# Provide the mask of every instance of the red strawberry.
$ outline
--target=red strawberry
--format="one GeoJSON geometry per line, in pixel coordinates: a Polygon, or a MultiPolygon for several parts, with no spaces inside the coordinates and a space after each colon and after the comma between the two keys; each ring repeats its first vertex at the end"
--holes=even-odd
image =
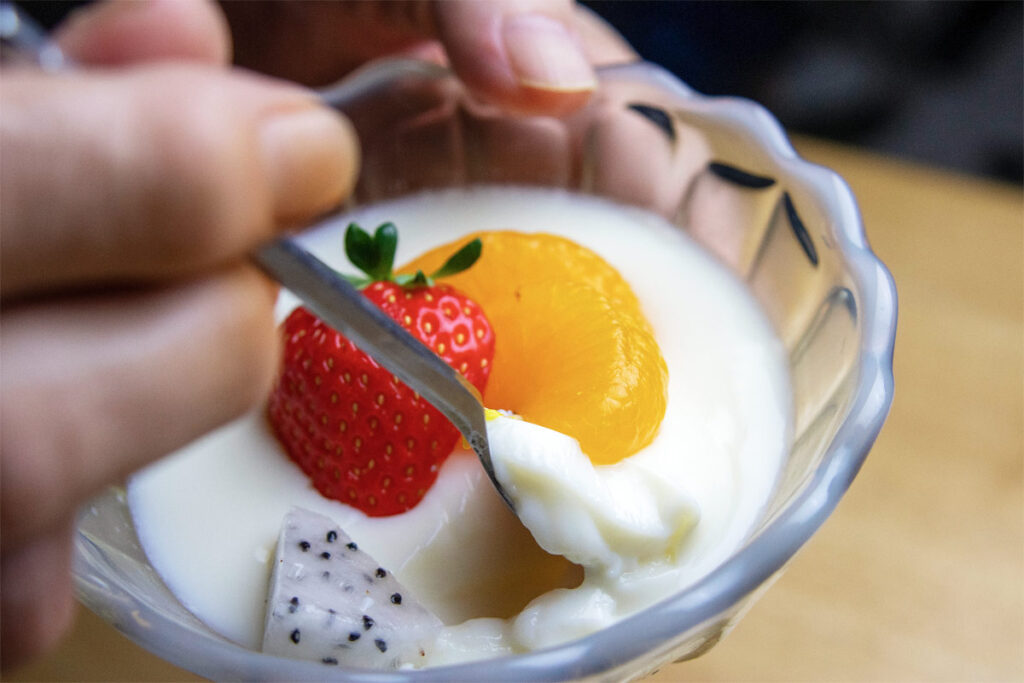
{"type": "MultiPolygon", "coordinates": [[[[372,516],[398,514],[415,506],[434,482],[439,469],[460,438],[456,429],[441,413],[344,337],[301,306],[284,323],[285,350],[280,378],[271,395],[268,410],[271,426],[284,448],[324,496],[352,505],[372,516]]],[[[486,316],[477,304],[453,288],[433,282],[433,278],[458,273],[473,264],[481,252],[479,239],[467,244],[433,275],[394,276],[391,269],[398,234],[392,224],[381,225],[372,237],[352,223],[346,234],[346,251],[351,261],[369,276],[353,281],[364,286],[364,295],[401,324],[483,392],[494,353],[494,335],[486,316]]]]}

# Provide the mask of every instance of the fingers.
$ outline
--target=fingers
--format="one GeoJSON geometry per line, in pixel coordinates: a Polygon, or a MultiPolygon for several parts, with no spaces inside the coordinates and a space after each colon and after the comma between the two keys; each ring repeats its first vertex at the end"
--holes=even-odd
{"type": "Polygon", "coordinates": [[[109,66],[163,59],[190,60],[213,64],[226,64],[230,58],[231,46],[227,24],[217,6],[203,0],[110,0],[76,11],[60,28],[56,35],[57,42],[68,56],[80,63],[109,66]]]}
{"type": "Polygon", "coordinates": [[[440,2],[435,5],[436,30],[455,71],[471,90],[486,100],[512,111],[559,114],[570,112],[584,104],[598,83],[585,53],[582,40],[576,28],[573,4],[567,0],[494,0],[490,2],[440,2]]]}
{"type": "Polygon", "coordinates": [[[117,72],[99,72],[66,77],[47,77],[29,73],[4,74],[4,111],[0,121],[0,192],[4,247],[0,256],[4,296],[93,282],[149,280],[201,270],[239,257],[270,235],[277,225],[304,221],[336,205],[349,192],[358,166],[357,143],[349,125],[339,114],[320,106],[305,90],[250,76],[197,66],[149,66],[117,72]]]}
{"type": "Polygon", "coordinates": [[[0,485],[0,518],[4,553],[69,515],[77,504],[110,482],[122,480],[127,473],[235,417],[257,403],[269,391],[278,353],[273,313],[274,290],[255,269],[239,266],[214,276],[175,287],[24,305],[4,312],[4,336],[0,357],[4,371],[0,379],[0,453],[3,475],[0,485]]]}
{"type": "Polygon", "coordinates": [[[485,2],[431,1],[427,0],[381,1],[368,2],[313,3],[230,2],[224,6],[235,40],[237,62],[246,66],[311,85],[326,85],[370,58],[399,53],[414,54],[430,41],[440,41],[455,72],[476,97],[512,111],[542,114],[563,114],[584,105],[597,83],[577,28],[574,4],[568,0],[489,0],[485,2]]]}
{"type": "Polygon", "coordinates": [[[4,672],[13,670],[33,656],[52,648],[63,633],[69,629],[75,609],[69,577],[71,569],[71,537],[70,524],[62,521],[55,529],[46,531],[13,552],[4,552],[0,569],[0,613],[4,614],[0,626],[0,649],[3,653],[2,666],[4,672]]]}

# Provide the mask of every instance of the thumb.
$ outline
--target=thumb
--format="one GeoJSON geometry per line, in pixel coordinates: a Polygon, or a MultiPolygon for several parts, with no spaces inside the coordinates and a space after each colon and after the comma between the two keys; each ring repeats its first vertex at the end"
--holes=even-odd
{"type": "Polygon", "coordinates": [[[488,2],[436,2],[433,14],[435,34],[443,44],[453,68],[459,77],[475,94],[506,109],[531,113],[538,112],[557,114],[571,111],[584,104],[596,86],[596,77],[584,51],[583,42],[577,30],[574,4],[566,0],[493,0],[488,2]]]}
{"type": "Polygon", "coordinates": [[[351,2],[248,2],[240,0],[223,4],[234,37],[236,62],[250,68],[311,85],[325,85],[370,59],[391,54],[408,54],[442,44],[452,68],[475,96],[508,110],[540,114],[564,114],[583,106],[596,86],[596,77],[584,50],[580,32],[588,28],[586,19],[570,0],[423,0],[351,2]]]}

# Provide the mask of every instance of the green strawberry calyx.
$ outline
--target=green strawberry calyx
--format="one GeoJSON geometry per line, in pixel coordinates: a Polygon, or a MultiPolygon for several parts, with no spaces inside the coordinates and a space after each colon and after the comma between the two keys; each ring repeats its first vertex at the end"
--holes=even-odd
{"type": "Polygon", "coordinates": [[[365,274],[360,276],[343,276],[354,286],[361,288],[378,281],[394,282],[404,287],[432,286],[437,279],[454,275],[471,267],[478,259],[482,250],[481,240],[477,238],[467,243],[446,260],[442,266],[428,276],[420,269],[414,274],[394,274],[393,267],[398,238],[397,228],[390,222],[380,224],[372,235],[353,222],[348,225],[344,239],[346,255],[352,263],[365,274]]]}

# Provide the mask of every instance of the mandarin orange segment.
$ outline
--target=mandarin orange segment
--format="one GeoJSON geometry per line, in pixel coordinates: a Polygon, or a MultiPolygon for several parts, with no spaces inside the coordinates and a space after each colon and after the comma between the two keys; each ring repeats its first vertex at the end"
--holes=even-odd
{"type": "MultiPolygon", "coordinates": [[[[476,233],[457,241],[460,245],[478,236],[483,242],[482,256],[474,268],[444,280],[482,305],[497,338],[492,370],[484,399],[489,407],[511,409],[525,419],[575,437],[595,464],[612,464],[636,452],[652,441],[666,412],[667,369],[651,329],[632,290],[618,272],[595,253],[567,239],[551,235],[504,231],[476,233]]],[[[401,272],[434,272],[451,252],[454,243],[434,249],[402,268],[401,272]]]]}

